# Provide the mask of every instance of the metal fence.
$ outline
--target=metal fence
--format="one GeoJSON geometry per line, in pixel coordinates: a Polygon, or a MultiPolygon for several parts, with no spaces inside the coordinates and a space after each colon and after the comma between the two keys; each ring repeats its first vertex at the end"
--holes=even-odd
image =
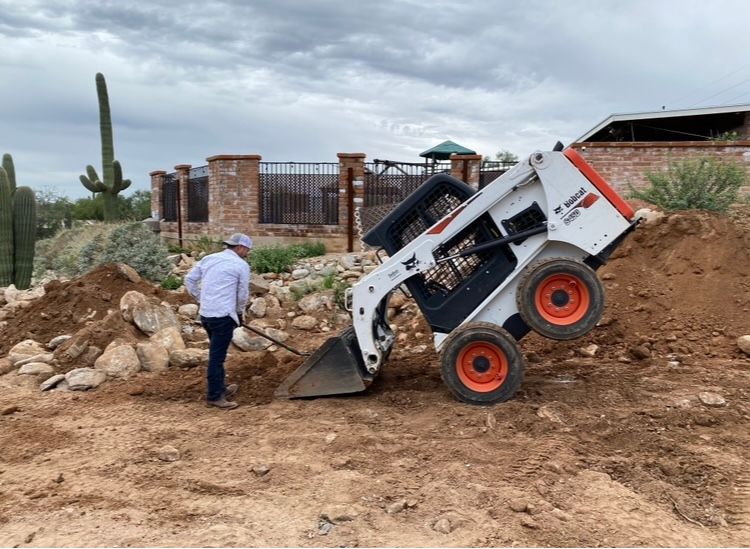
{"type": "Polygon", "coordinates": [[[365,164],[364,199],[364,207],[370,207],[391,204],[397,204],[401,201],[430,177],[439,173],[450,173],[450,163],[411,163],[377,160],[365,164]]]}
{"type": "Polygon", "coordinates": [[[478,187],[481,189],[492,182],[503,174],[516,164],[516,162],[486,161],[482,163],[480,170],[478,187]]]}
{"type": "Polygon", "coordinates": [[[175,222],[178,220],[178,190],[176,173],[173,173],[165,175],[162,187],[162,217],[164,221],[175,222]]]}
{"type": "Polygon", "coordinates": [[[338,225],[339,191],[339,163],[260,162],[259,201],[260,223],[273,224],[309,224],[338,225]]]}
{"type": "Polygon", "coordinates": [[[208,174],[208,165],[190,169],[187,190],[187,195],[188,201],[187,222],[208,222],[209,218],[209,212],[208,203],[209,197],[208,174]]]}

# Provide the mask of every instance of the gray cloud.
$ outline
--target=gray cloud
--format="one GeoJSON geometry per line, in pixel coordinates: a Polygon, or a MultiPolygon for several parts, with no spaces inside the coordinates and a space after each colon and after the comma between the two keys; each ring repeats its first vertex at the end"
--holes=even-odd
{"type": "MultiPolygon", "coordinates": [[[[51,187],[71,197],[86,195],[77,178],[87,163],[99,164],[99,138],[94,73],[103,72],[107,78],[115,130],[115,151],[135,189],[148,189],[148,172],[182,163],[203,164],[207,156],[220,153],[259,153],[267,160],[334,161],[336,151],[363,151],[370,157],[416,160],[416,154],[448,138],[489,155],[503,147],[521,155],[575,138],[613,112],[683,108],[750,77],[750,66],[743,58],[750,39],[744,29],[750,6],[740,1],[575,1],[420,1],[346,2],[329,0],[181,1],[0,0],[0,106],[0,149],[14,154],[20,178],[35,188],[51,187]],[[738,68],[733,78],[716,79],[738,68]]],[[[750,80],[712,98],[715,103],[750,92],[750,80]]]]}

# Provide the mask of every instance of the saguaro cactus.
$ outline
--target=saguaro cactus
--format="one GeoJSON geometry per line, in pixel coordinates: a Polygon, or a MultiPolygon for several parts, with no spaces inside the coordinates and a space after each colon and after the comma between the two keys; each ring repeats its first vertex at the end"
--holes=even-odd
{"type": "Polygon", "coordinates": [[[2,160],[2,166],[5,170],[7,175],[10,186],[11,194],[15,193],[16,185],[15,170],[12,157],[9,153],[4,153],[2,160]]]}
{"type": "Polygon", "coordinates": [[[122,169],[119,162],[114,159],[113,135],[109,102],[106,82],[102,73],[96,73],[96,84],[99,103],[103,180],[102,182],[93,166],[87,164],[86,175],[81,175],[80,180],[84,187],[94,193],[102,193],[104,201],[104,217],[107,222],[118,218],[117,196],[119,192],[129,187],[131,183],[129,179],[122,180],[122,169]]]}
{"type": "Polygon", "coordinates": [[[32,274],[36,235],[36,201],[34,193],[29,187],[15,187],[15,171],[11,154],[4,154],[0,170],[0,286],[7,286],[13,283],[19,289],[24,290],[29,288],[32,274]]]}
{"type": "Polygon", "coordinates": [[[13,281],[14,260],[13,249],[13,205],[12,194],[6,170],[0,166],[0,287],[9,286],[13,281]]]}
{"type": "Polygon", "coordinates": [[[31,188],[23,186],[17,188],[13,200],[14,271],[14,285],[21,290],[29,289],[33,270],[33,263],[35,247],[36,223],[36,201],[34,193],[31,188]]]}

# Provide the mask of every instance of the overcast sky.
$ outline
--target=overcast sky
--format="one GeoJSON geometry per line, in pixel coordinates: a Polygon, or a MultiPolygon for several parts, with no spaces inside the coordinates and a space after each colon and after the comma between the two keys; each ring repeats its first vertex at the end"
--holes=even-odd
{"type": "Polygon", "coordinates": [[[265,161],[336,161],[336,152],[365,152],[367,157],[419,162],[418,153],[448,139],[488,156],[503,148],[520,155],[551,148],[558,139],[567,144],[611,114],[750,102],[750,1],[599,0],[533,1],[353,0],[235,0],[63,1],[0,0],[0,151],[13,154],[19,184],[76,198],[88,195],[77,178],[91,163],[102,173],[95,74],[102,71],[107,80],[114,128],[115,152],[133,186],[123,194],[151,188],[148,172],[181,164],[204,165],[208,156],[219,154],[260,154],[265,161]]]}

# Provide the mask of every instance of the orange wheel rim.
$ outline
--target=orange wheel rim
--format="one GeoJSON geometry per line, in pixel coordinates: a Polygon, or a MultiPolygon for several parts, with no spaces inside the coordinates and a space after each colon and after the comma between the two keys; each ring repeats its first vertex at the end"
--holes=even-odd
{"type": "Polygon", "coordinates": [[[500,348],[488,342],[474,342],[463,348],[456,361],[456,372],[462,384],[473,391],[484,393],[493,391],[502,386],[508,376],[508,362],[505,352],[500,348]]]}
{"type": "Polygon", "coordinates": [[[537,288],[535,294],[535,304],[537,310],[544,320],[552,324],[562,326],[574,324],[584,318],[590,307],[590,293],[587,285],[577,276],[566,273],[558,273],[545,278],[537,288]]]}

